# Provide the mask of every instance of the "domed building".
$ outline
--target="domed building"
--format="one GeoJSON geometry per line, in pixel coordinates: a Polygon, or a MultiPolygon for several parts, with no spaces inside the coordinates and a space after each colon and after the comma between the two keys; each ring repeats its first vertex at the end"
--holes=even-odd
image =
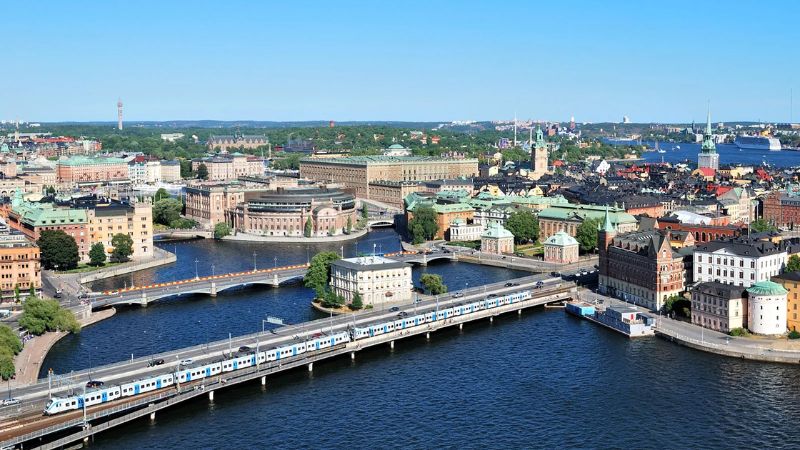
{"type": "Polygon", "coordinates": [[[774,282],[765,280],[756,283],[746,289],[749,295],[748,306],[748,329],[753,333],[767,335],[779,335],[787,332],[787,295],[788,291],[779,284],[774,282]]]}
{"type": "Polygon", "coordinates": [[[564,231],[559,231],[544,242],[544,261],[549,263],[568,264],[578,261],[579,257],[579,244],[577,240],[564,231]]]}
{"type": "Polygon", "coordinates": [[[306,223],[310,220],[312,225],[311,236],[322,236],[339,235],[346,231],[349,223],[351,227],[355,226],[357,219],[355,198],[350,194],[337,189],[315,188],[278,188],[276,191],[262,194],[258,197],[247,200],[228,211],[228,221],[236,231],[263,236],[280,236],[301,237],[305,235],[306,223]]]}

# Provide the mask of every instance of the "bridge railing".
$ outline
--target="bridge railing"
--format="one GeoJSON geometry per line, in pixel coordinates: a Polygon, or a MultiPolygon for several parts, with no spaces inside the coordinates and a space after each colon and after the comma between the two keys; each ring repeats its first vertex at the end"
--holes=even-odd
{"type": "Polygon", "coordinates": [[[130,292],[138,292],[149,289],[183,285],[193,283],[200,281],[207,281],[222,280],[240,276],[263,274],[308,268],[309,264],[302,264],[263,269],[258,269],[254,271],[246,271],[200,277],[146,285],[113,290],[103,291],[102,294],[107,295],[113,295],[130,292]]]}

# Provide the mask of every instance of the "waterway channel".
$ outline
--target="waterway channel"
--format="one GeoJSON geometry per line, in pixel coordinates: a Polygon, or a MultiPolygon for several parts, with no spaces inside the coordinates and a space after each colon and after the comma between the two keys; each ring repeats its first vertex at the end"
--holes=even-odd
{"type": "MultiPolygon", "coordinates": [[[[345,358],[315,365],[313,373],[297,371],[270,378],[266,389],[254,383],[219,392],[213,404],[201,399],[160,413],[153,423],[141,420],[97,436],[92,448],[376,448],[562,448],[566,447],[619,448],[779,448],[792,445],[798,436],[794,425],[800,421],[800,375],[795,366],[749,362],[698,352],[655,338],[632,340],[596,325],[567,316],[562,310],[541,308],[487,322],[435,333],[429,342],[423,338],[399,341],[395,349],[381,348],[360,352],[354,362],[345,358]]],[[[253,331],[261,328],[261,318],[268,314],[296,321],[317,317],[308,307],[310,291],[298,286],[275,289],[251,289],[216,297],[167,300],[144,308],[124,308],[114,317],[57,343],[44,365],[62,372],[152,352],[162,351],[253,331]]],[[[134,283],[194,276],[194,261],[218,261],[220,272],[252,267],[252,251],[257,251],[257,265],[279,255],[298,262],[306,260],[304,247],[198,242],[178,244],[179,263],[133,276],[134,283]]],[[[453,289],[517,276],[517,272],[459,263],[446,263],[415,270],[415,278],[424,270],[443,274],[453,289]]],[[[345,255],[372,250],[372,243],[381,243],[386,253],[400,248],[393,232],[380,230],[345,248],[345,255]]],[[[106,281],[108,287],[131,282],[131,278],[106,281]]]]}

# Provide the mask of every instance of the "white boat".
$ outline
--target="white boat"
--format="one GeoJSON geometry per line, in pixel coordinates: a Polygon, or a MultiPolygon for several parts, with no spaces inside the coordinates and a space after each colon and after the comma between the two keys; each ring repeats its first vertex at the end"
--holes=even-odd
{"type": "Polygon", "coordinates": [[[781,145],[779,139],[773,137],[761,136],[750,136],[740,135],[735,138],[734,144],[741,149],[753,149],[775,151],[781,151],[781,145]]]}

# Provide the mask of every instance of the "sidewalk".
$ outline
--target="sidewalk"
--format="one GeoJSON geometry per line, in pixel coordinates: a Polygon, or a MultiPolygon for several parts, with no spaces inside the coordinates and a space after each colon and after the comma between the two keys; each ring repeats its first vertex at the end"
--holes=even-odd
{"type": "MultiPolygon", "coordinates": [[[[16,370],[16,375],[9,385],[12,387],[18,387],[32,384],[36,382],[41,370],[41,366],[47,354],[54,344],[69,333],[65,332],[48,332],[40,336],[37,336],[26,342],[22,350],[15,358],[14,362],[16,370]]],[[[110,308],[92,313],[88,318],[78,320],[82,328],[88,326],[115,315],[116,310],[114,308],[110,308]]]]}
{"type": "Polygon", "coordinates": [[[586,290],[580,290],[579,299],[592,303],[596,299],[602,299],[605,306],[621,304],[635,307],[642,312],[646,312],[656,317],[656,334],[667,339],[685,346],[699,350],[726,356],[761,361],[800,364],[800,340],[790,340],[784,337],[755,336],[743,337],[733,337],[724,333],[711,330],[683,321],[668,318],[650,310],[623,301],[586,290]]]}

